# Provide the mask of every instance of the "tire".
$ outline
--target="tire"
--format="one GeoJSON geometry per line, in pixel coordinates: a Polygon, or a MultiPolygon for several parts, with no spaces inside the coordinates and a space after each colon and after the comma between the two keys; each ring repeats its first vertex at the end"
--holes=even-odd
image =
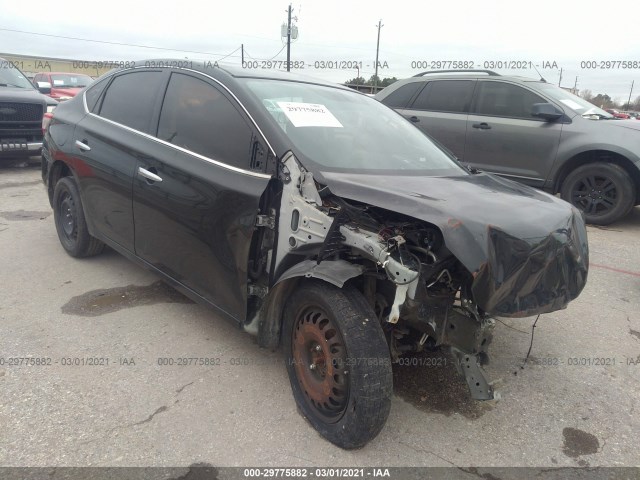
{"type": "Polygon", "coordinates": [[[620,166],[608,163],[590,163],[577,168],[570,173],[562,184],[561,193],[562,198],[584,212],[586,223],[598,225],[607,225],[627,215],[635,204],[636,192],[634,183],[627,172],[620,166]]]}
{"type": "Polygon", "coordinates": [[[94,256],[102,252],[104,244],[89,234],[84,214],[80,193],[72,177],[63,177],[57,183],[54,190],[53,199],[54,220],[57,232],[61,245],[70,256],[78,258],[94,256]]]}
{"type": "Polygon", "coordinates": [[[283,339],[289,377],[294,397],[301,412],[320,434],[335,445],[345,449],[360,448],[377,436],[384,426],[390,410],[393,389],[391,363],[388,347],[381,327],[372,309],[357,290],[345,287],[341,289],[320,281],[308,281],[297,288],[290,297],[285,308],[283,339]]]}

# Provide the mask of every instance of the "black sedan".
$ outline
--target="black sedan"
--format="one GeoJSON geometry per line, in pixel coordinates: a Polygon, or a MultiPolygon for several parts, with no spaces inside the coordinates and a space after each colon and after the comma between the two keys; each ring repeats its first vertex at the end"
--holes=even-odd
{"type": "Polygon", "coordinates": [[[560,310],[579,295],[587,280],[588,254],[586,231],[580,212],[564,201],[522,185],[466,169],[401,116],[372,98],[340,86],[283,73],[251,73],[188,61],[153,61],[106,74],[77,96],[57,107],[44,139],[43,172],[61,245],[74,258],[99,254],[105,244],[156,273],[191,298],[208,305],[257,336],[259,345],[272,348],[282,345],[293,392],[301,411],[324,437],[343,448],[358,448],[380,433],[390,410],[392,391],[391,364],[402,355],[428,348],[448,348],[476,400],[492,399],[495,394],[483,371],[495,316],[524,317],[560,310]]]}

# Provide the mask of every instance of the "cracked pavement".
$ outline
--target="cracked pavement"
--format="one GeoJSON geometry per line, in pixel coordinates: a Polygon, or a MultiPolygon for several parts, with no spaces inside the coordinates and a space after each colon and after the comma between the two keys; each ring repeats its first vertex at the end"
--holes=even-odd
{"type": "Polygon", "coordinates": [[[394,366],[395,394],[389,419],[381,434],[361,451],[342,451],[321,438],[296,410],[281,353],[258,348],[253,338],[203,306],[194,304],[112,250],[92,259],[76,260],[66,255],[60,247],[37,163],[25,167],[0,167],[0,286],[0,406],[0,466],[186,466],[199,463],[216,466],[452,466],[529,466],[548,467],[640,465],[640,417],[637,413],[640,394],[640,207],[623,221],[605,228],[589,227],[591,262],[588,284],[581,296],[566,309],[539,318],[529,362],[521,369],[529,345],[533,319],[503,319],[496,327],[488,372],[502,396],[501,401],[480,403],[470,400],[463,381],[443,354],[426,354],[440,363],[394,366]],[[51,365],[8,365],[9,358],[50,358],[51,365]]]}

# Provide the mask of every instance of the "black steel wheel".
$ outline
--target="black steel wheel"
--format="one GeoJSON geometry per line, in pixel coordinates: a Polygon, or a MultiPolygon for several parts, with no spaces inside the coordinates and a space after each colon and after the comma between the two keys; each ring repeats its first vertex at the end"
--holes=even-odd
{"type": "Polygon", "coordinates": [[[70,177],[62,177],[55,186],[53,199],[54,219],[60,243],[68,254],[74,257],[85,257],[99,254],[104,249],[104,244],[90,235],[87,228],[80,195],[74,180],[70,177]]]}
{"type": "Polygon", "coordinates": [[[347,288],[341,289],[319,281],[310,281],[301,285],[288,300],[285,312],[284,345],[291,386],[299,408],[303,414],[320,434],[341,448],[349,449],[362,447],[380,432],[389,414],[392,391],[392,374],[388,347],[376,315],[357,290],[347,288]]]}
{"type": "Polygon", "coordinates": [[[587,223],[599,225],[607,225],[623,217],[630,211],[634,204],[636,195],[634,183],[626,171],[618,165],[607,163],[591,163],[580,167],[571,172],[563,183],[561,191],[562,198],[584,212],[587,223]]]}

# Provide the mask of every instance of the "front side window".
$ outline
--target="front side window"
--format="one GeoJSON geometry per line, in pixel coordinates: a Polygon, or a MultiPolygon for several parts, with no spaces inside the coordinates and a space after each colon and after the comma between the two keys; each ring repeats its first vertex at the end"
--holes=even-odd
{"type": "Polygon", "coordinates": [[[215,160],[244,169],[249,168],[252,140],[252,130],[239,112],[227,97],[219,90],[205,81],[180,73],[173,73],[168,86],[161,112],[157,135],[160,139],[215,160]]]}
{"type": "Polygon", "coordinates": [[[454,113],[468,113],[473,93],[474,81],[470,80],[440,80],[430,82],[421,92],[416,99],[411,107],[412,109],[454,113]]]}
{"type": "Polygon", "coordinates": [[[163,74],[159,71],[144,71],[123,74],[115,77],[109,86],[104,96],[100,110],[100,116],[111,120],[139,131],[148,133],[154,106],[157,100],[160,87],[163,81],[163,74]]]}
{"type": "Polygon", "coordinates": [[[479,83],[479,90],[477,97],[475,108],[475,114],[480,115],[484,115],[537,120],[532,115],[533,104],[540,103],[548,103],[546,100],[530,91],[521,87],[503,82],[485,81],[479,83]]]}

